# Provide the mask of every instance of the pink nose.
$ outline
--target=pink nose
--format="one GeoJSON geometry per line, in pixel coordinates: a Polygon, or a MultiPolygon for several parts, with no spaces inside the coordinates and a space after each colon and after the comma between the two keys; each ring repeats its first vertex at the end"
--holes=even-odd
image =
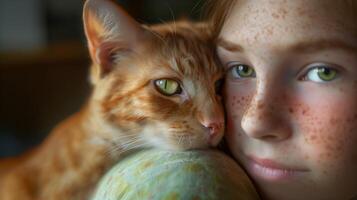
{"type": "Polygon", "coordinates": [[[216,136],[220,131],[223,125],[223,123],[211,123],[206,126],[205,127],[209,129],[209,134],[210,138],[212,138],[216,136]]]}
{"type": "Polygon", "coordinates": [[[223,133],[222,131],[224,126],[224,123],[219,120],[211,120],[206,123],[202,123],[202,125],[208,129],[209,138],[208,138],[211,145],[215,146],[219,141],[223,133]]]}
{"type": "Polygon", "coordinates": [[[198,120],[201,124],[203,126],[207,129],[208,141],[210,145],[214,146],[218,144],[223,135],[224,127],[224,118],[223,114],[220,109],[215,110],[217,111],[207,112],[210,110],[206,110],[206,112],[205,113],[199,112],[197,118],[198,120]]]}

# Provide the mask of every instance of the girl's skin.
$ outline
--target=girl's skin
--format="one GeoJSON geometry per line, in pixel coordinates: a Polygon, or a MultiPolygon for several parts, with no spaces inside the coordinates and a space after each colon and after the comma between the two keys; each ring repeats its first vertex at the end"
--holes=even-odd
{"type": "Polygon", "coordinates": [[[236,4],[228,15],[219,36],[218,53],[227,71],[225,91],[228,125],[226,138],[234,156],[243,166],[255,182],[264,199],[275,200],[307,199],[322,200],[339,200],[350,199],[357,195],[357,35],[355,19],[350,6],[346,1],[324,0],[296,0],[292,1],[282,0],[241,0],[236,4]]]}

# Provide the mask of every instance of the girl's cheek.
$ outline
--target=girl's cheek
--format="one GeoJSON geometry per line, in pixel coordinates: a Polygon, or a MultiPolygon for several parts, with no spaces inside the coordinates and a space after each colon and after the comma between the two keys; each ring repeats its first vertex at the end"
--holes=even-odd
{"type": "Polygon", "coordinates": [[[231,94],[227,97],[226,104],[227,111],[230,115],[230,117],[232,117],[234,119],[241,118],[238,116],[241,116],[247,108],[250,102],[251,97],[249,96],[243,96],[239,94],[231,94]]]}
{"type": "Polygon", "coordinates": [[[330,103],[311,105],[298,104],[290,108],[289,107],[289,112],[296,117],[297,121],[298,132],[300,132],[303,139],[303,145],[306,147],[304,151],[306,152],[305,158],[311,158],[316,165],[330,165],[328,167],[333,167],[333,165],[339,165],[342,161],[351,160],[351,156],[355,157],[357,153],[357,148],[352,146],[357,144],[357,137],[355,133],[357,129],[357,119],[356,106],[350,102],[334,103],[330,98],[330,103]]]}
{"type": "Polygon", "coordinates": [[[252,97],[253,96],[247,93],[244,93],[244,90],[240,88],[234,87],[234,85],[229,85],[228,83],[228,85],[225,89],[225,96],[224,94],[226,112],[227,118],[227,134],[238,136],[241,134],[239,130],[240,130],[240,126],[242,117],[249,105],[252,97]]]}
{"type": "Polygon", "coordinates": [[[237,99],[240,99],[240,97],[238,94],[234,94],[230,92],[228,96],[226,96],[226,103],[227,127],[227,133],[230,134],[235,134],[237,127],[240,123],[240,116],[241,110],[240,101],[239,103],[237,99]]]}
{"type": "Polygon", "coordinates": [[[253,84],[236,84],[231,81],[227,78],[226,83],[224,90],[225,105],[228,112],[238,114],[244,113],[245,109],[246,110],[250,103],[252,98],[252,92],[254,92],[254,88],[255,89],[253,84]]]}

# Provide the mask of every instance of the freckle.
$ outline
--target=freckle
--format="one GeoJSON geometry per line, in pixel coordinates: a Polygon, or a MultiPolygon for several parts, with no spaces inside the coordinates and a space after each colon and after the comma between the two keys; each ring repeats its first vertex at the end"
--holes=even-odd
{"type": "MultiPolygon", "coordinates": [[[[318,130],[315,128],[314,127],[312,131],[315,133],[318,133],[318,130]]],[[[316,139],[316,134],[315,137],[316,139]]]]}
{"type": "Polygon", "coordinates": [[[269,35],[273,35],[273,31],[274,33],[273,28],[267,28],[267,34],[269,35]]]}
{"type": "Polygon", "coordinates": [[[278,14],[274,13],[272,13],[272,17],[276,19],[278,19],[280,16],[278,14]]]}
{"type": "Polygon", "coordinates": [[[289,110],[290,113],[294,113],[294,109],[290,107],[289,110]]]}
{"type": "Polygon", "coordinates": [[[328,138],[327,139],[331,141],[335,139],[330,135],[326,137],[328,138]]]}
{"type": "Polygon", "coordinates": [[[279,12],[283,19],[286,17],[287,12],[284,8],[281,8],[280,7],[279,12]]]}
{"type": "Polygon", "coordinates": [[[332,119],[331,117],[330,122],[332,125],[336,125],[338,121],[337,119],[333,118],[332,119]]]}
{"type": "Polygon", "coordinates": [[[304,116],[307,112],[308,111],[304,109],[302,112],[302,113],[304,116]]]}
{"type": "Polygon", "coordinates": [[[259,102],[257,107],[258,109],[262,109],[264,105],[264,103],[260,102],[259,102]]]}
{"type": "Polygon", "coordinates": [[[235,96],[232,97],[234,101],[236,98],[236,96],[235,96]]]}
{"type": "Polygon", "coordinates": [[[314,135],[310,137],[311,142],[312,141],[316,139],[317,138],[316,135],[314,135]]]}
{"type": "Polygon", "coordinates": [[[254,36],[254,40],[257,41],[259,36],[259,33],[254,36]]]}
{"type": "Polygon", "coordinates": [[[288,95],[285,93],[283,93],[282,98],[285,102],[288,98],[288,95]]]}

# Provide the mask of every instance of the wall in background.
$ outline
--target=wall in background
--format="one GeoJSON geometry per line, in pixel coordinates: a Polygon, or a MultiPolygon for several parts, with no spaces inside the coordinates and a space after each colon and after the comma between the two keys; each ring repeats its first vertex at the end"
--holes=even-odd
{"type": "MultiPolygon", "coordinates": [[[[81,0],[15,0],[0,0],[0,52],[9,51],[34,51],[54,42],[59,42],[67,40],[83,40],[83,31],[81,18],[83,1],[81,0]]],[[[200,8],[204,1],[200,0],[116,0],[121,5],[140,22],[145,23],[158,23],[162,21],[174,20],[184,16],[197,19],[199,15],[200,8]]]]}
{"type": "Polygon", "coordinates": [[[16,51],[14,50],[29,51],[36,49],[43,48],[46,43],[46,33],[44,19],[44,9],[41,0],[1,0],[0,3],[0,51],[16,51]]]}

